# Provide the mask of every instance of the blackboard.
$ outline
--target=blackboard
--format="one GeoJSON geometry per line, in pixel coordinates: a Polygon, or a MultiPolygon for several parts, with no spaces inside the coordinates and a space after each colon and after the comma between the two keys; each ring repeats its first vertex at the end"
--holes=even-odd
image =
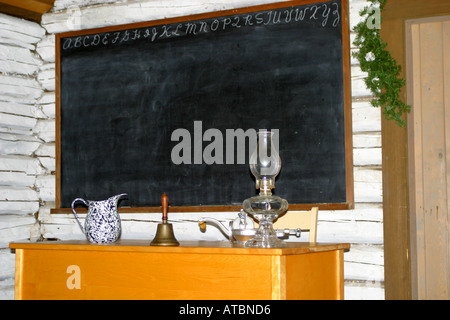
{"type": "Polygon", "coordinates": [[[239,148],[237,139],[227,141],[227,133],[249,133],[263,128],[277,131],[282,168],[276,180],[275,194],[288,200],[291,210],[319,204],[322,208],[349,209],[353,201],[349,70],[348,9],[346,0],[325,1],[293,1],[134,24],[64,33],[56,35],[57,57],[57,208],[69,208],[72,200],[78,197],[97,201],[119,193],[128,193],[124,206],[149,210],[159,207],[162,192],[168,193],[171,207],[184,211],[237,210],[245,199],[256,194],[255,181],[249,170],[247,154],[243,164],[227,147],[227,143],[239,148]]]}

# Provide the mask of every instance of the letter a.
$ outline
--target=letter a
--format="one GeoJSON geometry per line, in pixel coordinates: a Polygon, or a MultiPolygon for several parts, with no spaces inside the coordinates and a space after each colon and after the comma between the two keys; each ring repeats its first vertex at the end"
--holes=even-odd
{"type": "Polygon", "coordinates": [[[209,165],[214,163],[219,164],[223,164],[223,140],[222,133],[217,129],[209,129],[205,131],[205,132],[203,137],[204,141],[209,141],[214,140],[207,146],[206,146],[203,152],[203,159],[205,163],[209,165]]]}
{"type": "Polygon", "coordinates": [[[188,130],[181,128],[174,130],[171,136],[171,141],[180,141],[180,138],[182,138],[181,142],[174,146],[171,153],[171,159],[174,164],[178,165],[182,163],[187,164],[191,164],[191,136],[188,130]],[[182,156],[179,155],[182,154],[182,156]]]}
{"type": "Polygon", "coordinates": [[[67,271],[66,272],[67,274],[71,274],[68,278],[66,282],[66,284],[67,288],[71,290],[74,289],[81,289],[81,271],[79,266],[77,265],[71,265],[67,267],[67,271]]]}
{"type": "Polygon", "coordinates": [[[367,19],[367,27],[372,30],[374,29],[378,29],[378,31],[381,27],[381,12],[380,8],[369,8],[368,13],[370,14],[368,18],[367,19]]]}

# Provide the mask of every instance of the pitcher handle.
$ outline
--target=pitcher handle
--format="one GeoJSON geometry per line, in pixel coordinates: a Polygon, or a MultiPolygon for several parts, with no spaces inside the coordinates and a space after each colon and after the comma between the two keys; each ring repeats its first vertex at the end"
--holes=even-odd
{"type": "Polygon", "coordinates": [[[79,201],[81,201],[85,206],[89,207],[89,205],[87,201],[81,198],[76,198],[72,203],[71,205],[72,211],[73,212],[78,223],[83,233],[85,234],[85,230],[81,223],[79,218],[75,209],[75,203],[79,201]]]}

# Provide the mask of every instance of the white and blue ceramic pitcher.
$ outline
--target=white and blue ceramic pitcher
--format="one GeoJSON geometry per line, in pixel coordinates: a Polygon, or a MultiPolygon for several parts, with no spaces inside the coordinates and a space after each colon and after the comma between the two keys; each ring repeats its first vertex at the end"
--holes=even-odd
{"type": "Polygon", "coordinates": [[[121,197],[128,195],[124,193],[109,198],[108,200],[98,201],[85,200],[81,198],[77,198],[71,203],[72,210],[79,225],[82,231],[90,242],[97,243],[108,243],[115,242],[120,237],[121,231],[121,222],[118,210],[118,202],[121,197]],[[84,228],[82,225],[75,209],[75,204],[79,201],[89,208],[85,221],[84,228]]]}

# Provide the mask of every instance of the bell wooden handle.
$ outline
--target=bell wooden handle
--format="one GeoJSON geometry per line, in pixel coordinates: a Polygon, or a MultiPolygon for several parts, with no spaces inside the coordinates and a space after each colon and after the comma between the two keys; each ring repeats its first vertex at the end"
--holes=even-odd
{"type": "Polygon", "coordinates": [[[168,197],[165,192],[161,197],[162,209],[162,217],[163,223],[167,223],[168,217],[167,213],[168,211],[168,197]]]}

